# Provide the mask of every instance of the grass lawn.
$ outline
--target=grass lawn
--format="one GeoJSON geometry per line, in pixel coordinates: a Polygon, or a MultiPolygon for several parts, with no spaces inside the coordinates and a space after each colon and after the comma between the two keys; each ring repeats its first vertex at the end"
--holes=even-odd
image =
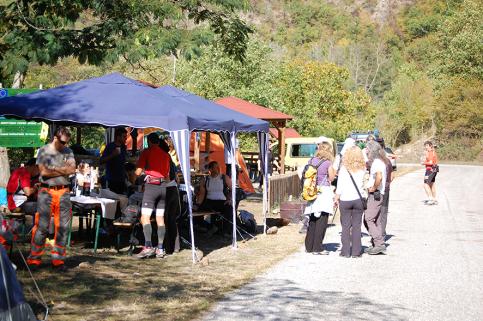
{"type": "MultiPolygon", "coordinates": [[[[49,256],[44,257],[44,267],[33,273],[51,309],[49,320],[191,320],[197,317],[225,294],[241,286],[282,259],[300,248],[304,236],[298,233],[299,225],[292,224],[278,229],[278,234],[272,235],[260,234],[254,239],[238,243],[238,249],[232,250],[230,240],[218,235],[208,238],[204,233],[198,233],[197,247],[203,252],[203,260],[194,266],[191,259],[191,250],[187,249],[161,260],[157,259],[138,260],[127,256],[125,251],[118,255],[114,249],[102,248],[95,256],[90,249],[83,249],[80,243],[74,246],[66,263],[70,268],[66,273],[56,274],[49,268],[49,256]]],[[[27,271],[20,269],[18,273],[19,280],[23,283],[25,295],[36,311],[42,311],[33,294],[34,286],[27,271]]],[[[247,199],[240,204],[240,209],[245,209],[256,215],[257,223],[261,225],[261,201],[257,199],[247,199]]],[[[19,258],[13,258],[17,263],[19,258]]]]}

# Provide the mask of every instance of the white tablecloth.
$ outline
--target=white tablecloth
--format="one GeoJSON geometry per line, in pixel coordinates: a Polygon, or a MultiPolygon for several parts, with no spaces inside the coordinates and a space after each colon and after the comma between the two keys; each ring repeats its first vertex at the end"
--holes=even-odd
{"type": "Polygon", "coordinates": [[[91,196],[85,196],[79,195],[81,196],[73,196],[69,199],[73,202],[81,204],[100,204],[103,218],[111,219],[115,219],[115,217],[117,206],[117,200],[110,199],[91,196]]]}

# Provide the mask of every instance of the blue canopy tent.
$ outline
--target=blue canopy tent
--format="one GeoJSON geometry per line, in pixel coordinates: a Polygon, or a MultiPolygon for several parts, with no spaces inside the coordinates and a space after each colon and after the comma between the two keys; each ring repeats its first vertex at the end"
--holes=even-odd
{"type": "MultiPolygon", "coordinates": [[[[245,115],[229,109],[210,101],[171,86],[166,86],[156,89],[151,88],[134,80],[117,73],[90,79],[30,94],[0,99],[0,115],[25,119],[72,125],[84,124],[99,125],[108,127],[127,126],[138,128],[155,127],[170,131],[180,160],[185,182],[190,185],[189,140],[191,131],[211,131],[220,133],[233,156],[235,151],[235,137],[238,132],[258,132],[260,137],[262,167],[267,174],[266,156],[268,145],[268,123],[245,115]]],[[[193,262],[196,261],[192,221],[191,196],[188,192],[193,262]]],[[[265,182],[264,187],[264,215],[267,210],[267,186],[265,182]]],[[[233,247],[236,247],[236,228],[233,228],[233,247]]],[[[231,173],[235,173],[234,167],[231,173]]]]}

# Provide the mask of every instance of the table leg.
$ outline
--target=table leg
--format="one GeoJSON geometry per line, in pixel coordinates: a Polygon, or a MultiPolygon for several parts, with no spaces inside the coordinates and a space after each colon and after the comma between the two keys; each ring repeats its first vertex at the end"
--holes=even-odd
{"type": "Polygon", "coordinates": [[[99,211],[96,210],[95,218],[96,222],[95,238],[94,245],[94,253],[96,253],[98,244],[98,239],[100,226],[101,216],[99,212],[99,211]]]}

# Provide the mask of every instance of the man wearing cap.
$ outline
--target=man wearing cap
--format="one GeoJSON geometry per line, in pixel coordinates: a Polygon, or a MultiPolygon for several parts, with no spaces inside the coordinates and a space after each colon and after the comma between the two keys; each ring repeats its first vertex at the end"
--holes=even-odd
{"type": "Polygon", "coordinates": [[[10,176],[7,186],[7,193],[8,207],[11,212],[19,212],[23,211],[29,214],[34,214],[36,210],[36,204],[33,200],[38,190],[37,186],[33,182],[32,178],[39,175],[39,170],[36,164],[36,158],[32,158],[24,166],[17,169],[10,176]]]}
{"type": "Polygon", "coordinates": [[[164,219],[166,194],[167,182],[169,181],[170,161],[170,155],[159,146],[160,140],[158,134],[152,133],[147,136],[148,146],[141,154],[137,164],[136,175],[140,176],[143,171],[146,175],[141,210],[141,222],[145,239],[145,244],[142,250],[137,256],[137,258],[147,258],[153,256],[159,258],[163,258],[165,254],[163,243],[166,231],[164,219]],[[156,217],[158,240],[158,247],[154,248],[152,244],[152,228],[150,218],[155,209],[156,217]]]}
{"type": "Polygon", "coordinates": [[[71,135],[70,131],[64,127],[59,127],[56,131],[52,142],[39,149],[37,163],[39,167],[40,175],[40,189],[38,195],[38,201],[37,212],[35,218],[35,224],[32,231],[31,252],[27,262],[30,266],[37,267],[41,265],[41,257],[44,251],[46,237],[47,237],[51,217],[53,217],[55,226],[54,245],[51,253],[52,257],[52,266],[61,271],[65,270],[64,263],[66,252],[66,244],[71,218],[70,183],[69,176],[75,173],[76,167],[74,156],[72,150],[66,147],[70,139],[71,135]]]}

